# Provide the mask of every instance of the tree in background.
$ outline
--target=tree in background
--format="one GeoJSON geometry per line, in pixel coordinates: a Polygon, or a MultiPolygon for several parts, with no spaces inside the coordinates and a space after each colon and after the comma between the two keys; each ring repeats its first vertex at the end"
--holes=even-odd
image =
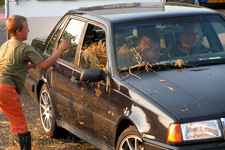
{"type": "Polygon", "coordinates": [[[0,7],[5,5],[5,0],[0,0],[0,7]]]}

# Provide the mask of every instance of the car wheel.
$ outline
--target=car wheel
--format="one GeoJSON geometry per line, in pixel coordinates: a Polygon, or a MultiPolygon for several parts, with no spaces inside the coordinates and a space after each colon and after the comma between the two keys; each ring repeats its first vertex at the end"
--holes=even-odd
{"type": "Polygon", "coordinates": [[[130,127],[124,130],[120,136],[119,137],[117,144],[116,150],[134,150],[132,149],[139,150],[144,150],[144,148],[141,137],[139,133],[135,127],[133,126],[130,127]]]}
{"type": "Polygon", "coordinates": [[[56,125],[56,119],[54,109],[52,105],[51,97],[50,96],[49,91],[46,85],[44,84],[41,89],[39,100],[40,108],[40,115],[42,126],[47,136],[48,135],[49,137],[53,137],[55,134],[57,126],[56,125]]]}

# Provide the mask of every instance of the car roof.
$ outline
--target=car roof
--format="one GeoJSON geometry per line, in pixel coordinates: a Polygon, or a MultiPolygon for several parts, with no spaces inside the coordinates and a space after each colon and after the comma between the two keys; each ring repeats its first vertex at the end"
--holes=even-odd
{"type": "Polygon", "coordinates": [[[75,14],[82,15],[88,18],[90,18],[97,17],[111,22],[112,23],[119,23],[133,21],[142,20],[146,18],[151,19],[158,18],[186,16],[194,15],[199,14],[215,14],[219,13],[210,9],[199,6],[189,4],[181,3],[166,3],[165,6],[161,6],[154,3],[143,2],[137,3],[126,3],[107,5],[92,7],[83,8],[74,10],[70,10],[67,14],[75,14]]]}

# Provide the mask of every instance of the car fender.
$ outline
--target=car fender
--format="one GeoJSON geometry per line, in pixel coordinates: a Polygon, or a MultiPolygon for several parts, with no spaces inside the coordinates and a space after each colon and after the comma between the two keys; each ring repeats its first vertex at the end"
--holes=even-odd
{"type": "Polygon", "coordinates": [[[50,86],[48,82],[46,76],[45,78],[44,74],[41,73],[39,79],[40,79],[37,84],[36,88],[37,96],[37,102],[39,103],[40,92],[43,85],[44,85],[45,83],[48,88],[49,90],[50,88],[50,86]]]}

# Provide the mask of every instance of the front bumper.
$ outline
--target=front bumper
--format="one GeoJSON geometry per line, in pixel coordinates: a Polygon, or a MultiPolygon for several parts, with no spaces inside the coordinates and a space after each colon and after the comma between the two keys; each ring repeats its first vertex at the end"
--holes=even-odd
{"type": "Polygon", "coordinates": [[[148,138],[143,138],[144,144],[144,146],[145,150],[225,150],[225,141],[223,142],[206,143],[202,144],[194,144],[190,145],[176,146],[170,145],[163,143],[147,139],[148,138]]]}

